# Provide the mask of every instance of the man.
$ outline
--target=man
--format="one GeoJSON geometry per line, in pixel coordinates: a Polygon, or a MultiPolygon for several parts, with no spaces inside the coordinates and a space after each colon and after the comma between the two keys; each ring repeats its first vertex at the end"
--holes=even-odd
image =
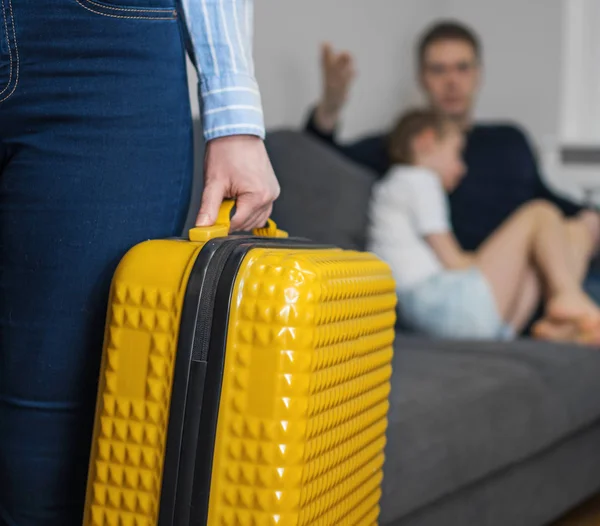
{"type": "MultiPolygon", "coordinates": [[[[600,219],[598,215],[552,193],[543,183],[534,154],[523,131],[512,125],[481,125],[473,123],[473,111],[481,80],[482,59],[480,41],[470,29],[454,22],[441,22],[428,29],[418,43],[418,72],[420,84],[433,108],[459,123],[466,133],[466,146],[463,154],[468,173],[460,186],[450,197],[452,223],[457,237],[463,248],[469,251],[476,250],[487,237],[513,212],[522,204],[535,199],[544,199],[553,202],[568,216],[576,216],[588,226],[593,242],[590,246],[590,258],[597,244],[600,231],[600,219]]],[[[386,134],[369,137],[349,145],[340,145],[334,136],[354,75],[353,58],[347,53],[335,54],[327,44],[323,49],[323,65],[324,88],[322,99],[312,113],[306,127],[307,131],[325,141],[353,160],[370,168],[380,177],[387,172],[390,162],[387,152],[386,134]]]]}

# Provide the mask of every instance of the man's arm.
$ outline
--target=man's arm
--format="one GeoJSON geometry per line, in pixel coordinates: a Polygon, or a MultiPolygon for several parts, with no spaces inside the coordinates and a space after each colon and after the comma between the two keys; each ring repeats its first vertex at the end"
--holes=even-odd
{"type": "Polygon", "coordinates": [[[584,207],[571,201],[564,197],[558,195],[547,187],[541,174],[537,157],[526,134],[520,128],[515,128],[516,132],[520,135],[520,140],[522,141],[524,154],[526,158],[526,162],[529,163],[532,168],[536,182],[537,192],[536,197],[551,202],[561,209],[564,214],[569,217],[575,216],[585,209],[584,207]]]}
{"type": "Polygon", "coordinates": [[[544,199],[553,203],[562,210],[563,213],[568,217],[572,217],[577,215],[584,211],[585,207],[579,204],[573,202],[566,198],[557,195],[547,187],[538,172],[537,176],[539,187],[539,198],[544,199]]]}
{"type": "Polygon", "coordinates": [[[523,147],[525,154],[534,174],[536,187],[537,187],[536,197],[553,203],[560,208],[563,213],[568,217],[572,219],[574,224],[588,233],[593,244],[591,252],[594,257],[600,249],[600,212],[587,208],[568,199],[558,195],[549,189],[544,182],[540,173],[537,160],[526,134],[518,128],[514,128],[518,136],[518,146],[523,147]]]}
{"type": "Polygon", "coordinates": [[[315,115],[316,109],[313,109],[310,114],[305,127],[305,131],[311,135],[321,140],[347,158],[373,171],[378,177],[382,177],[389,170],[390,166],[389,156],[387,150],[387,143],[385,135],[377,135],[366,137],[358,141],[347,144],[343,144],[338,141],[334,132],[326,132],[320,129],[315,119],[315,115]]]}
{"type": "Polygon", "coordinates": [[[321,54],[322,96],[318,105],[311,114],[309,124],[314,131],[326,138],[333,138],[342,111],[348,99],[351,87],[355,77],[355,67],[353,57],[347,52],[335,52],[329,43],[322,44],[321,54]]]}
{"type": "Polygon", "coordinates": [[[216,0],[181,0],[190,46],[193,50],[193,59],[199,75],[199,88],[204,134],[207,143],[205,165],[205,183],[201,208],[196,222],[198,226],[207,226],[215,222],[223,198],[235,198],[237,211],[232,221],[232,230],[245,230],[264,225],[272,209],[272,203],[278,196],[279,188],[264,145],[265,130],[260,92],[255,78],[252,51],[253,0],[233,0],[227,3],[216,0]]]}
{"type": "Polygon", "coordinates": [[[600,249],[600,213],[597,211],[573,202],[568,199],[558,195],[549,189],[544,182],[540,173],[537,160],[526,136],[521,132],[535,170],[538,190],[538,198],[544,199],[553,203],[568,217],[574,219],[572,228],[581,229],[589,235],[592,243],[591,253],[594,258],[600,249]]]}
{"type": "Polygon", "coordinates": [[[323,88],[321,99],[317,105],[310,112],[305,127],[307,133],[319,139],[350,159],[374,171],[381,177],[389,168],[389,162],[385,138],[380,136],[369,137],[348,145],[343,145],[338,142],[336,135],[341,113],[348,98],[351,86],[355,76],[354,61],[351,55],[346,52],[335,53],[329,44],[324,44],[322,48],[321,64],[323,88]]]}
{"type": "Polygon", "coordinates": [[[305,125],[305,131],[311,135],[318,138],[330,146],[339,150],[341,149],[341,144],[337,141],[336,132],[336,126],[332,129],[326,129],[320,125],[316,116],[318,110],[318,106],[311,109],[305,125]]]}

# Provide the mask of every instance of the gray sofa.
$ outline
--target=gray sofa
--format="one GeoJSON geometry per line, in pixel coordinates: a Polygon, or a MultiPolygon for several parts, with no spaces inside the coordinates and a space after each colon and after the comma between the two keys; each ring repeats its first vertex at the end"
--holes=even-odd
{"type": "MultiPolygon", "coordinates": [[[[396,344],[381,518],[382,526],[541,526],[549,523],[600,490],[600,351],[523,341],[513,343],[451,342],[418,338],[399,333],[396,344]]],[[[295,235],[348,248],[364,249],[368,200],[374,177],[323,145],[299,132],[279,131],[270,134],[266,144],[283,189],[272,216],[282,228],[295,235]]]]}

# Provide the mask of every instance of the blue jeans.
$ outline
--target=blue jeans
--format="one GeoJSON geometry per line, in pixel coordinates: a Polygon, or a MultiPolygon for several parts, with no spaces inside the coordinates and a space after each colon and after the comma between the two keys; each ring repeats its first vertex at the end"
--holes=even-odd
{"type": "Polygon", "coordinates": [[[174,0],[0,0],[0,255],[0,525],[5,526],[79,526],[81,522],[109,283],[119,260],[131,246],[146,239],[180,235],[186,215],[192,178],[192,132],[182,31],[174,0]]]}

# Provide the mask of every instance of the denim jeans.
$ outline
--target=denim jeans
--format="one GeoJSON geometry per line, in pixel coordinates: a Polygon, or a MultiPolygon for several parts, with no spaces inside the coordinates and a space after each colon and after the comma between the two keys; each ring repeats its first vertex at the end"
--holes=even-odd
{"type": "Polygon", "coordinates": [[[180,235],[190,198],[192,166],[192,130],[181,23],[173,0],[0,0],[0,265],[0,525],[5,526],[79,526],[81,522],[106,306],[111,277],[121,257],[131,246],[146,239],[180,235]]]}

